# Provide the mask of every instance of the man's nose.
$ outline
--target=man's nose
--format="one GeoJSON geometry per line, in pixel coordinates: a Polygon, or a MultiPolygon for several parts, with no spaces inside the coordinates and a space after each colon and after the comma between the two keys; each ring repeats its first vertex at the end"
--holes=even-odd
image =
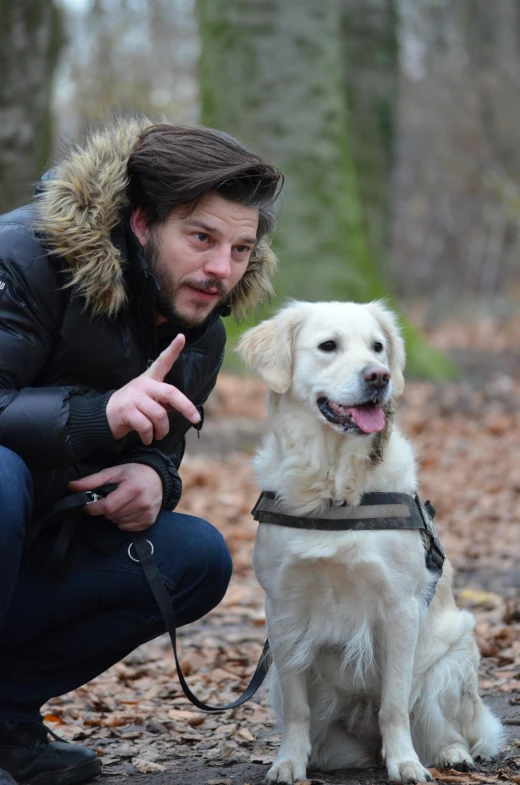
{"type": "Polygon", "coordinates": [[[204,271],[208,274],[223,279],[225,279],[229,277],[231,273],[231,249],[229,248],[223,247],[218,249],[214,249],[204,266],[204,271]]]}
{"type": "Polygon", "coordinates": [[[390,372],[385,366],[367,366],[363,369],[362,374],[365,381],[369,386],[375,389],[383,389],[388,386],[391,377],[390,372]]]}

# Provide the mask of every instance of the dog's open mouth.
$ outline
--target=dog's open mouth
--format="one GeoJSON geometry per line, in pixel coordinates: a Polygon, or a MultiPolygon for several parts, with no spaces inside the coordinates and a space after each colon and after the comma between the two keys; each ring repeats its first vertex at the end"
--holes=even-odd
{"type": "Polygon", "coordinates": [[[333,401],[323,396],[317,399],[317,403],[320,411],[325,418],[331,423],[339,426],[345,432],[370,434],[382,431],[385,426],[385,414],[382,409],[372,402],[356,405],[358,406],[344,406],[333,401]]]}

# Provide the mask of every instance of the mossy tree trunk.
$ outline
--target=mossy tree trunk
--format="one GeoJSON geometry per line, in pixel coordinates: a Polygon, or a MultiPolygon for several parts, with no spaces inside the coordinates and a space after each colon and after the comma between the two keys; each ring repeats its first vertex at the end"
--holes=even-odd
{"type": "MultiPolygon", "coordinates": [[[[198,0],[198,6],[202,48],[200,78],[203,123],[227,131],[280,167],[286,177],[282,208],[274,245],[282,261],[276,287],[278,298],[371,300],[388,294],[377,273],[362,208],[361,194],[352,151],[345,87],[341,0],[301,0],[297,3],[274,0],[198,0]]],[[[417,369],[429,352],[416,334],[412,351],[417,369]]],[[[435,371],[432,353],[423,370],[430,374],[435,371]]]]}
{"type": "Polygon", "coordinates": [[[364,229],[354,168],[348,142],[346,105],[343,84],[343,61],[340,5],[338,0],[303,0],[297,4],[280,0],[199,0],[199,14],[202,38],[201,79],[202,116],[205,123],[228,131],[281,168],[287,178],[275,244],[282,261],[277,284],[278,295],[308,298],[364,298],[384,294],[377,281],[364,229]]]}
{"type": "Polygon", "coordinates": [[[391,186],[394,161],[394,146],[396,127],[399,75],[397,28],[398,20],[394,0],[341,0],[344,79],[350,123],[350,139],[370,248],[380,273],[384,278],[390,240],[390,222],[391,186]]]}
{"type": "Polygon", "coordinates": [[[59,12],[51,1],[31,0],[0,0],[0,75],[0,212],[4,212],[22,204],[33,192],[33,182],[37,180],[49,154],[52,140],[52,128],[50,106],[52,78],[62,40],[62,36],[59,12]]]}

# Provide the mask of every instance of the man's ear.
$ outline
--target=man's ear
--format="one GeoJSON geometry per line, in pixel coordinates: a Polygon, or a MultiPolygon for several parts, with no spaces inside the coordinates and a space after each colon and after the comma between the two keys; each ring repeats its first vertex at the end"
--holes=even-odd
{"type": "Polygon", "coordinates": [[[276,315],[244,333],[239,342],[236,351],[249,368],[257,373],[271,390],[280,394],[287,392],[291,385],[293,368],[294,340],[303,315],[298,302],[287,307],[276,315]]]}
{"type": "Polygon", "coordinates": [[[139,240],[140,244],[144,247],[149,239],[150,231],[148,227],[148,219],[146,211],[142,208],[138,207],[133,210],[130,219],[130,226],[133,232],[139,240]]]}
{"type": "Polygon", "coordinates": [[[383,302],[377,301],[369,304],[370,309],[380,324],[386,339],[392,383],[393,396],[398,397],[403,393],[405,384],[403,372],[405,367],[406,361],[405,344],[402,335],[397,315],[385,306],[383,302]]]}

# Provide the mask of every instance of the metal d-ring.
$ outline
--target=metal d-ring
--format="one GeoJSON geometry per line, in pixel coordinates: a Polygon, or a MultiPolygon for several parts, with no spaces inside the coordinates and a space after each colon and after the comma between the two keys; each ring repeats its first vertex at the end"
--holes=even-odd
{"type": "MultiPolygon", "coordinates": [[[[133,557],[131,551],[132,547],[134,543],[133,542],[129,544],[128,551],[128,555],[131,560],[137,563],[140,563],[140,559],[133,557]]],[[[154,555],[154,547],[153,543],[149,540],[147,538],[146,542],[149,544],[150,548],[150,555],[154,555]]]]}

